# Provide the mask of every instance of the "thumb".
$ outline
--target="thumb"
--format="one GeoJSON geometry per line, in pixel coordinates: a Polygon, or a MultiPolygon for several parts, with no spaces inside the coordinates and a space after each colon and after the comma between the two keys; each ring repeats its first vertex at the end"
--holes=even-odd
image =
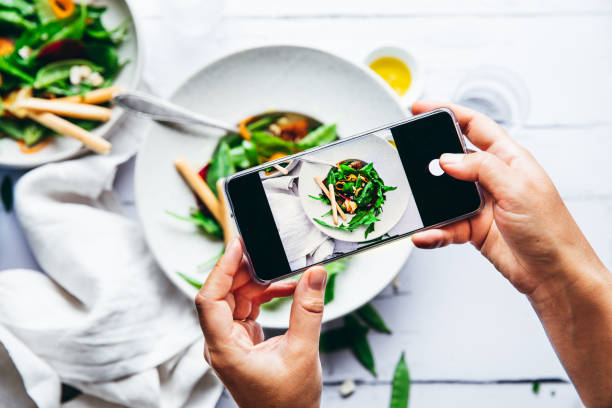
{"type": "Polygon", "coordinates": [[[293,302],[291,310],[289,327],[287,334],[289,343],[307,347],[312,346],[318,349],[318,343],[322,318],[324,307],[324,300],[325,286],[327,278],[327,271],[321,266],[316,266],[308,269],[302,276],[294,293],[293,302]]]}
{"type": "Polygon", "coordinates": [[[462,154],[454,154],[446,153],[441,156],[439,161],[442,168],[447,174],[459,180],[479,182],[487,191],[489,191],[496,201],[508,196],[508,192],[514,183],[515,176],[511,168],[495,155],[484,151],[479,151],[474,153],[462,154]]]}

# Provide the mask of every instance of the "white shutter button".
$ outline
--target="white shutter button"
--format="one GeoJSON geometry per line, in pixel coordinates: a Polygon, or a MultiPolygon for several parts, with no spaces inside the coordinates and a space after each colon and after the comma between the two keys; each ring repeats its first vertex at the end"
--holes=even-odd
{"type": "Polygon", "coordinates": [[[440,176],[445,173],[444,172],[439,163],[439,159],[434,159],[429,163],[428,168],[430,173],[434,176],[440,176]]]}

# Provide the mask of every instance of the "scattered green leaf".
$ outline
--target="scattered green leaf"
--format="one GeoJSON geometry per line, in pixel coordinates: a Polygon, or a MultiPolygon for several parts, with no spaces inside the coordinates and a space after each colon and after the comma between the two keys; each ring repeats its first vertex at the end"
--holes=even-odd
{"type": "Polygon", "coordinates": [[[356,314],[371,328],[377,331],[385,333],[390,334],[392,333],[380,315],[372,305],[371,303],[367,303],[356,311],[356,314]]]}
{"type": "Polygon", "coordinates": [[[402,354],[396,366],[392,382],[392,390],[391,395],[390,408],[404,408],[408,407],[411,382],[409,371],[405,361],[404,351],[402,354]]]}
{"type": "Polygon", "coordinates": [[[353,315],[347,315],[344,319],[346,330],[351,343],[351,349],[353,353],[364,367],[376,377],[377,375],[374,358],[372,351],[367,338],[367,328],[362,325],[353,315]]]}

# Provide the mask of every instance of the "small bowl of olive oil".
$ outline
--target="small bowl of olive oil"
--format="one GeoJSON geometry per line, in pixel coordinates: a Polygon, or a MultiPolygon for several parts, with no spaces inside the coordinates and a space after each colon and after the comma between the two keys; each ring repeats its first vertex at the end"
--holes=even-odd
{"type": "Polygon", "coordinates": [[[406,107],[410,107],[423,93],[423,77],[420,65],[416,57],[404,49],[396,46],[383,46],[374,50],[367,55],[364,62],[371,69],[384,80],[401,99],[406,107]]]}

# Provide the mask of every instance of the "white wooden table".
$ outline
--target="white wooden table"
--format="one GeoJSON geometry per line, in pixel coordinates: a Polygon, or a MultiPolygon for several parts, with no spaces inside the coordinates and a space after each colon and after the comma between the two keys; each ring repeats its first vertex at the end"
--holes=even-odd
{"type": "MultiPolygon", "coordinates": [[[[605,263],[612,267],[612,185],[609,158],[612,147],[612,121],[610,115],[612,88],[612,46],[612,3],[606,0],[521,0],[507,1],[463,0],[439,0],[430,2],[322,0],[300,1],[227,1],[222,17],[208,34],[201,32],[197,21],[214,20],[215,2],[180,0],[165,8],[161,0],[139,0],[134,3],[141,23],[147,53],[144,78],[154,91],[166,96],[188,75],[210,59],[236,49],[260,44],[283,43],[310,45],[330,50],[358,62],[373,48],[392,42],[419,53],[426,73],[426,97],[449,100],[463,75],[483,65],[503,66],[521,76],[530,93],[530,110],[523,130],[512,135],[535,155],[552,177],[576,219],[605,263]],[[181,4],[195,6],[184,13],[181,4]]],[[[401,351],[405,351],[413,379],[411,407],[465,406],[476,407],[573,407],[582,406],[526,299],[520,295],[470,246],[415,252],[401,272],[399,294],[388,288],[373,301],[394,332],[392,336],[370,334],[379,375],[377,380],[367,373],[347,351],[323,356],[324,381],[323,406],[387,406],[392,372],[401,351]],[[349,377],[359,382],[356,393],[347,400],[340,399],[338,385],[349,377]],[[534,379],[544,382],[537,396],[531,389],[534,379]]],[[[15,267],[37,267],[14,216],[0,213],[0,270],[15,267]]],[[[133,164],[133,160],[121,167],[115,187],[128,215],[135,216],[132,185],[133,164]]],[[[235,406],[226,393],[217,406],[235,406]]],[[[0,170],[0,177],[9,172],[15,181],[23,172],[0,170]]]]}

